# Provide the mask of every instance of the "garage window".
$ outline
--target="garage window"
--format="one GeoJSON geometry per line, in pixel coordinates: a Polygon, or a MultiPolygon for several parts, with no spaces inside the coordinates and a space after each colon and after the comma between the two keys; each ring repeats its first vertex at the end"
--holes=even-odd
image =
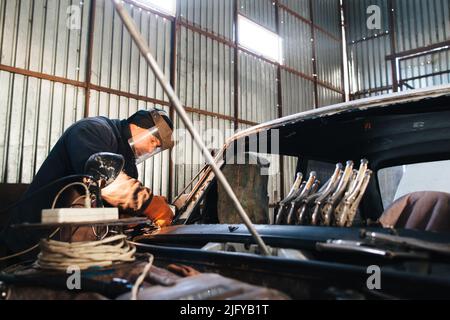
{"type": "Polygon", "coordinates": [[[176,12],[176,0],[135,0],[131,1],[135,3],[151,9],[154,9],[163,13],[173,16],[175,16],[176,12]]]}
{"type": "Polygon", "coordinates": [[[399,166],[382,169],[378,173],[379,184],[384,207],[386,209],[395,201],[404,196],[410,193],[425,191],[443,192],[450,193],[450,161],[440,161],[438,162],[433,162],[399,166]]]}
{"type": "Polygon", "coordinates": [[[248,19],[241,15],[238,16],[238,41],[240,46],[264,57],[271,60],[281,63],[282,57],[282,39],[275,33],[248,19]]]}

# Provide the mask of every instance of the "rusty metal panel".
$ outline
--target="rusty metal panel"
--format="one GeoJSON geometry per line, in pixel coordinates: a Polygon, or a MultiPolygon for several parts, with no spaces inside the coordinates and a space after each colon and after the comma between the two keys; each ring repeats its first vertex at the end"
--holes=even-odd
{"type": "MultiPolygon", "coordinates": [[[[128,33],[114,9],[112,2],[108,0],[97,0],[96,16],[94,34],[94,44],[92,70],[92,83],[104,87],[123,91],[164,101],[168,101],[161,87],[156,81],[154,74],[147,65],[144,58],[140,54],[136,46],[132,41],[128,33]]],[[[171,21],[143,9],[126,4],[126,7],[138,26],[143,35],[147,40],[154,56],[165,74],[169,74],[170,66],[170,43],[171,21]]]]}
{"type": "Polygon", "coordinates": [[[284,59],[283,64],[312,77],[313,72],[312,67],[311,26],[307,23],[297,18],[281,8],[280,13],[280,36],[283,40],[283,57],[284,59]]]}
{"type": "Polygon", "coordinates": [[[62,133],[74,122],[81,119],[83,111],[84,90],[71,86],[10,73],[1,71],[0,76],[0,85],[2,89],[0,95],[0,126],[2,138],[0,140],[0,181],[10,183],[29,183],[62,133]]]}
{"type": "Polygon", "coordinates": [[[261,60],[245,53],[240,53],[239,60],[240,65],[239,84],[240,103],[239,106],[239,118],[245,120],[258,123],[269,121],[278,117],[277,86],[277,67],[272,64],[261,60]]]}
{"type": "Polygon", "coordinates": [[[312,81],[302,78],[294,74],[284,70],[282,70],[281,75],[281,85],[283,89],[283,94],[282,98],[283,104],[283,116],[286,116],[294,114],[313,109],[314,107],[314,86],[312,81]]]}
{"type": "Polygon", "coordinates": [[[239,12],[248,18],[266,28],[273,32],[276,32],[276,20],[275,16],[276,12],[275,7],[275,2],[272,0],[239,0],[239,12]]]}
{"type": "Polygon", "coordinates": [[[315,36],[317,67],[318,79],[337,89],[342,89],[342,79],[343,75],[342,66],[342,47],[340,43],[331,39],[326,35],[318,31],[315,36]]]}
{"type": "MultiPolygon", "coordinates": [[[[101,116],[107,117],[111,119],[126,119],[138,110],[148,110],[155,107],[165,110],[169,112],[168,108],[163,106],[141,101],[134,99],[92,90],[90,100],[90,117],[101,116]]],[[[155,194],[159,195],[168,196],[169,190],[168,186],[169,166],[169,151],[166,151],[161,154],[157,155],[138,166],[139,177],[143,184],[150,188],[155,194]]]]}
{"type": "Polygon", "coordinates": [[[90,0],[82,2],[70,0],[30,0],[26,1],[10,0],[3,0],[0,7],[0,14],[2,27],[0,40],[1,56],[0,63],[6,65],[62,77],[74,80],[84,81],[87,52],[87,37],[86,39],[90,0]],[[70,24],[69,14],[72,7],[77,17],[77,23],[70,24]]]}
{"type": "Polygon", "coordinates": [[[212,32],[225,38],[232,40],[233,38],[233,0],[222,0],[218,1],[204,0],[180,0],[179,17],[183,20],[185,20],[197,26],[206,31],[212,32]]]}
{"type": "Polygon", "coordinates": [[[192,31],[184,27],[180,27],[178,33],[178,40],[177,49],[178,55],[177,59],[178,76],[176,88],[182,103],[186,106],[208,111],[228,116],[234,116],[233,99],[234,91],[234,63],[233,48],[218,42],[201,34],[192,31]]]}
{"type": "Polygon", "coordinates": [[[309,0],[280,0],[279,3],[284,6],[285,6],[298,14],[306,19],[310,20],[310,13],[309,0]]]}

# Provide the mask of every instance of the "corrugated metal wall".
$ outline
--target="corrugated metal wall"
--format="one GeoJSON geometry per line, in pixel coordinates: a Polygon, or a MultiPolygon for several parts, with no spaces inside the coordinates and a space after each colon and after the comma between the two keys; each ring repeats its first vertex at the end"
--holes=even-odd
{"type": "Polygon", "coordinates": [[[177,47],[178,49],[178,58],[177,62],[178,70],[178,85],[177,90],[182,103],[187,106],[232,117],[234,112],[232,94],[234,86],[233,77],[233,49],[226,45],[210,39],[203,35],[195,32],[184,27],[180,27],[177,47]]]}
{"type": "Polygon", "coordinates": [[[81,8],[82,30],[71,30],[66,27],[66,20],[61,18],[72,1],[24,1],[2,0],[0,4],[0,43],[1,55],[0,62],[2,66],[18,68],[46,74],[67,79],[66,84],[37,78],[5,71],[4,67],[0,73],[0,182],[30,182],[36,171],[44,160],[50,148],[66,128],[83,117],[84,99],[84,89],[67,83],[84,81],[87,51],[87,39],[86,34],[90,0],[81,8]]]}
{"type": "Polygon", "coordinates": [[[277,83],[277,67],[245,53],[241,53],[239,57],[239,76],[240,74],[239,83],[240,101],[239,106],[240,118],[251,122],[260,123],[278,118],[277,83]]]}
{"type": "MultiPolygon", "coordinates": [[[[92,67],[91,83],[97,85],[137,95],[154,98],[163,101],[168,101],[161,87],[157,82],[155,77],[136,47],[115,10],[112,1],[104,0],[97,0],[95,16],[92,67]]],[[[139,9],[141,8],[127,6],[129,13],[134,19],[144,37],[147,41],[152,52],[164,73],[170,74],[171,21],[150,12],[139,9]]],[[[107,100],[98,102],[100,107],[104,103],[109,104],[107,100]]],[[[127,105],[121,107],[129,109],[127,105]]]]}
{"type": "Polygon", "coordinates": [[[340,25],[340,2],[332,0],[296,1],[282,0],[279,5],[280,25],[280,34],[283,39],[284,64],[282,68],[282,88],[295,87],[295,91],[291,89],[283,91],[283,114],[287,115],[310,109],[315,104],[317,107],[342,102],[344,91],[342,80],[343,75],[342,58],[342,33],[340,25]]]}
{"type": "Polygon", "coordinates": [[[271,0],[261,0],[257,1],[251,0],[239,0],[239,13],[249,18],[255,22],[263,26],[269,30],[273,32],[277,32],[276,11],[276,3],[271,0]]]}
{"type": "Polygon", "coordinates": [[[234,0],[228,0],[213,1],[209,0],[177,0],[179,9],[179,19],[189,22],[201,29],[231,40],[233,39],[233,10],[234,0]]]}
{"type": "Polygon", "coordinates": [[[347,35],[348,61],[350,73],[350,88],[353,99],[388,93],[394,91],[416,89],[430,86],[450,83],[450,55],[448,46],[450,46],[450,5],[448,0],[344,0],[345,14],[347,35]],[[367,20],[372,14],[366,13],[370,5],[377,5],[380,9],[380,17],[381,29],[368,29],[367,20]]]}
{"type": "MultiPolygon", "coordinates": [[[[225,138],[232,135],[235,128],[242,129],[258,123],[328,104],[342,101],[343,97],[338,0],[315,1],[267,0],[178,0],[177,17],[171,17],[126,1],[126,6],[138,25],[163,70],[170,75],[182,102],[212,149],[220,148],[225,138]],[[239,47],[235,41],[234,26],[237,12],[279,34],[283,39],[284,60],[282,64],[265,59],[239,47]]],[[[113,118],[125,118],[139,109],[157,106],[170,111],[170,104],[124,28],[109,0],[86,0],[82,2],[71,0],[0,0],[0,46],[1,50],[0,73],[0,182],[29,182],[62,132],[74,122],[84,117],[101,115],[113,118]],[[80,9],[80,29],[67,28],[67,9],[71,6],[80,9]]],[[[176,195],[195,175],[204,162],[190,139],[183,136],[172,154],[166,153],[148,162],[139,169],[146,185],[163,195],[176,195]]],[[[274,202],[282,193],[282,186],[288,187],[295,171],[296,159],[274,159],[274,166],[283,163],[284,169],[271,179],[271,195],[274,202]],[[283,183],[281,172],[287,177],[283,183]]],[[[176,116],[176,127],[183,128],[176,116]]]]}
{"type": "MultiPolygon", "coordinates": [[[[112,2],[107,0],[97,0],[96,4],[93,48],[91,84],[97,86],[135,95],[135,97],[120,96],[111,92],[91,91],[88,117],[99,116],[104,116],[115,119],[126,119],[140,109],[148,109],[154,107],[162,108],[169,112],[167,105],[156,104],[142,100],[138,97],[149,97],[162,101],[168,101],[167,97],[135,45],[121,21],[115,10],[112,2]]],[[[136,22],[142,34],[147,40],[158,63],[165,73],[170,73],[171,29],[171,21],[148,11],[142,10],[137,6],[127,6],[129,12],[136,22]]],[[[165,152],[139,166],[139,175],[144,183],[158,194],[168,195],[169,189],[168,181],[169,167],[169,152],[165,152]]]]}

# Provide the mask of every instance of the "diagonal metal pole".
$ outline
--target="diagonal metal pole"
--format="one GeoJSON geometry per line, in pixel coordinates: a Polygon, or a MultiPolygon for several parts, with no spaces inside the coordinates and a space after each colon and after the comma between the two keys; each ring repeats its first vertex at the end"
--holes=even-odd
{"type": "Polygon", "coordinates": [[[168,96],[173,106],[181,119],[192,136],[198,147],[202,150],[207,162],[211,167],[217,178],[232,201],[244,223],[256,241],[264,255],[269,256],[270,253],[266,245],[249,218],[231,187],[226,178],[223,174],[193,125],[183,107],[181,102],[170,84],[169,80],[164,75],[152,54],[149,47],[136,26],[134,21],[124,7],[121,0],[113,0],[116,9],[123,22],[137,46],[151,68],[159,82],[168,96]]]}

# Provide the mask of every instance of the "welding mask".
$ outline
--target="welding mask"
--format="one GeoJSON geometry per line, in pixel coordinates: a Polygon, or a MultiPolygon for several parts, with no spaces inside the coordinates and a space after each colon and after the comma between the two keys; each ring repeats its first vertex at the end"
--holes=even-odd
{"type": "Polygon", "coordinates": [[[154,126],[147,129],[140,134],[133,136],[129,139],[129,144],[134,154],[137,165],[142,163],[152,157],[166,150],[170,149],[174,146],[174,142],[172,138],[173,130],[166,120],[163,117],[160,112],[164,112],[165,111],[154,110],[150,111],[140,111],[142,117],[145,112],[145,116],[151,118],[151,122],[154,126]]]}

